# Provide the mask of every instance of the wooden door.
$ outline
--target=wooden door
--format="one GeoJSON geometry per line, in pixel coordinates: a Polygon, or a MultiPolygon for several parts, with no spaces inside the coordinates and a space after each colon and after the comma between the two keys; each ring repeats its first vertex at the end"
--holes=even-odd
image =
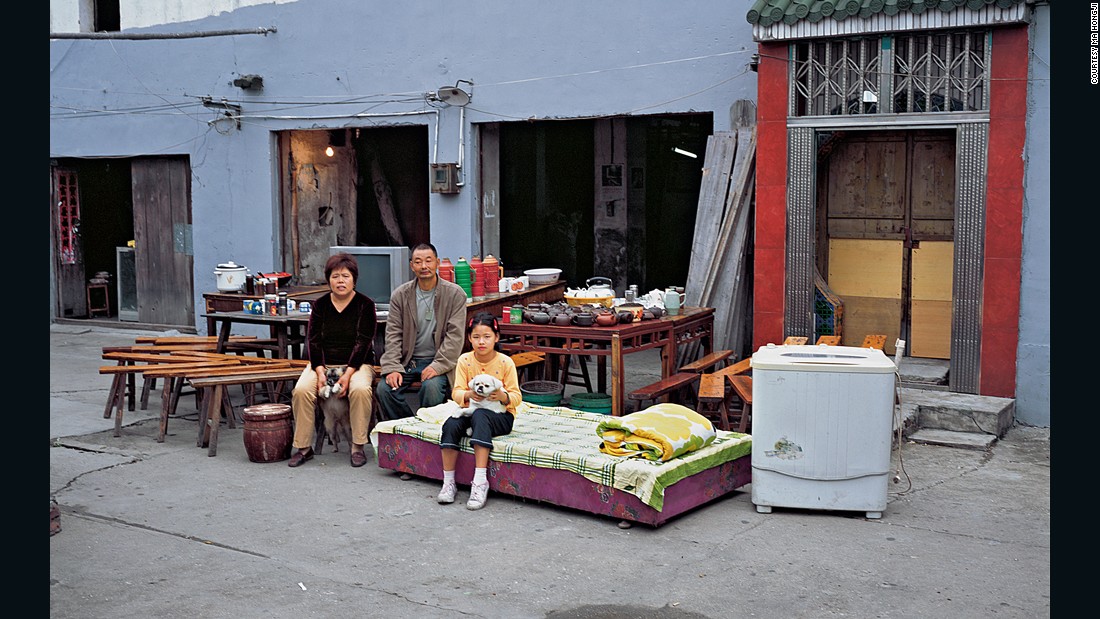
{"type": "Polygon", "coordinates": [[[818,238],[828,283],[844,303],[843,345],[859,345],[866,334],[887,335],[886,353],[893,354],[896,339],[906,340],[909,356],[948,358],[950,353],[955,173],[955,152],[953,131],[924,131],[878,131],[837,133],[825,142],[827,160],[822,163],[824,185],[818,189],[823,203],[818,238]]]}
{"type": "Polygon", "coordinates": [[[134,219],[135,255],[138,313],[139,322],[156,324],[194,326],[195,322],[193,279],[192,225],[190,199],[190,171],[188,162],[181,158],[138,158],[131,163],[134,219]]]}

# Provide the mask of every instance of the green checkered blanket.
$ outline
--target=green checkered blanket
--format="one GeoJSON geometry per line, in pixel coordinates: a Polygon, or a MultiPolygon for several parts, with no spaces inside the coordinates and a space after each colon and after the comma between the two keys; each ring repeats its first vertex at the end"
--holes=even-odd
{"type": "MultiPolygon", "coordinates": [[[[521,403],[512,433],[495,438],[491,459],[498,462],[519,463],[538,467],[571,471],[597,483],[633,494],[659,512],[662,508],[665,488],[686,477],[751,453],[751,435],[716,430],[717,436],[710,445],[663,462],[606,454],[600,451],[601,440],[596,431],[598,425],[607,416],[561,407],[543,407],[526,403],[521,403]]],[[[416,417],[377,423],[373,432],[405,435],[436,444],[440,441],[442,419],[438,416],[428,416],[429,420],[416,417]]],[[[472,447],[464,439],[461,450],[473,454],[472,447]]]]}

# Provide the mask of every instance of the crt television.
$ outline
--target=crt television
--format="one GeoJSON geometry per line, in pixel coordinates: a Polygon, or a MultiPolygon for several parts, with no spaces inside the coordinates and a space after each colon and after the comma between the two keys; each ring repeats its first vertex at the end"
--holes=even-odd
{"type": "Polygon", "coordinates": [[[374,300],[378,312],[388,312],[390,307],[390,297],[392,290],[399,285],[412,279],[413,275],[410,265],[410,249],[402,246],[331,246],[330,255],[345,253],[352,255],[357,261],[359,271],[356,286],[357,291],[362,293],[374,300]]]}

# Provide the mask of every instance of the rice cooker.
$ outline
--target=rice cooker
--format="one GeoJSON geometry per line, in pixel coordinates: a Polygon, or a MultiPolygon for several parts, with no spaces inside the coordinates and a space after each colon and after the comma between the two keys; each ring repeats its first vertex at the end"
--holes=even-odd
{"type": "Polygon", "coordinates": [[[244,287],[248,269],[230,261],[222,264],[218,264],[214,272],[217,279],[217,290],[220,292],[240,292],[244,287]]]}

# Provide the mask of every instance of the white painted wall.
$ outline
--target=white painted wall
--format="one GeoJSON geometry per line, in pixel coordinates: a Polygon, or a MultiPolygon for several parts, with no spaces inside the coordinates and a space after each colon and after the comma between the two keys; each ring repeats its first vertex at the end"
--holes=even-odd
{"type": "MultiPolygon", "coordinates": [[[[267,4],[271,5],[284,4],[300,0],[205,0],[201,1],[181,0],[120,0],[120,23],[122,30],[177,23],[205,18],[233,11],[243,7],[267,4]]],[[[93,0],[50,0],[50,32],[61,33],[90,32],[92,28],[91,20],[93,0]]]]}

